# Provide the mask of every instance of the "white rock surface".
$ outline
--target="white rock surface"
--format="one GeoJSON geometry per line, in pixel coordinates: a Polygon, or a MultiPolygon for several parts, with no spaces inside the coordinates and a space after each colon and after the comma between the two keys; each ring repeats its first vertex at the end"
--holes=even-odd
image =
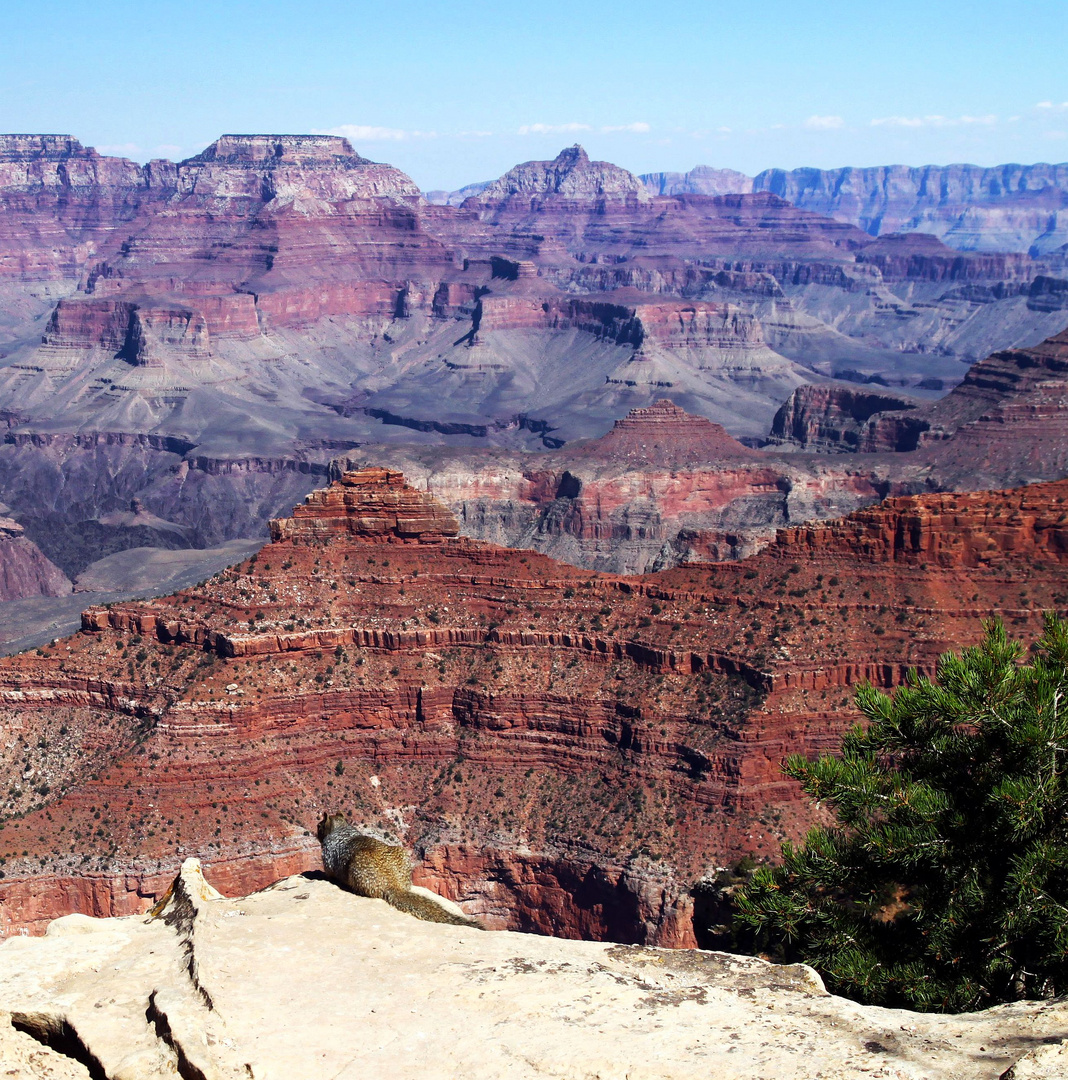
{"type": "Polygon", "coordinates": [[[242,900],[223,899],[204,881],[197,861],[189,859],[156,916],[97,920],[74,914],[54,921],[43,939],[12,938],[0,948],[0,1009],[63,1053],[47,1049],[0,1018],[0,1078],[100,1076],[121,1080],[204,1076],[205,1080],[324,1080],[554,1077],[560,1080],[711,1080],[842,1080],[859,1077],[893,1080],[991,1079],[1048,1080],[1067,1075],[1068,1002],[1026,1003],[963,1016],[924,1015],[865,1007],[827,994],[812,970],[719,953],[663,950],[490,932],[420,922],[377,901],[357,898],[324,881],[295,876],[242,900]]]}
{"type": "Polygon", "coordinates": [[[39,1043],[32,1037],[13,1028],[10,1022],[10,1014],[0,1012],[0,1077],[8,1080],[84,1080],[89,1074],[85,1067],[39,1043]]]}

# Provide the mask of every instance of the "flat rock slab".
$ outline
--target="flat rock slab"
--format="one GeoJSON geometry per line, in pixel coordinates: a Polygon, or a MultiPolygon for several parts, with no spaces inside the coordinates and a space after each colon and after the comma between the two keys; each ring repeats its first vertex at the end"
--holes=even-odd
{"type": "Polygon", "coordinates": [[[95,920],[76,915],[55,920],[44,938],[13,938],[0,948],[0,1004],[21,1030],[0,1034],[0,1054],[11,1044],[25,1055],[44,1050],[23,1031],[56,1048],[39,1073],[18,1061],[3,1077],[80,1075],[135,1080],[178,1074],[216,1080],[316,1080],[535,1077],[664,1080],[833,1080],[860,1077],[924,1080],[1014,1077],[1041,1080],[1064,1075],[1062,1038],[1068,1037],[1068,1002],[1022,1003],[968,1015],[948,1016],[864,1007],[827,993],[812,969],[720,953],[666,950],[474,930],[420,922],[378,901],[355,897],[322,880],[292,876],[249,898],[223,899],[203,881],[196,860],[189,860],[158,916],[95,920]]]}

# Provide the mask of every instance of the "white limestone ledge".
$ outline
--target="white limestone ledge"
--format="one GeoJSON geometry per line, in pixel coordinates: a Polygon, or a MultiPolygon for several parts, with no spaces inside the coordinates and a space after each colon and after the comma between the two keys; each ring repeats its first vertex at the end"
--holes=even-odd
{"type": "Polygon", "coordinates": [[[894,1080],[1051,1080],[1068,1074],[1068,1002],[1020,1003],[975,1014],[946,1016],[865,1007],[826,993],[817,974],[803,965],[776,966],[751,957],[555,939],[423,923],[378,901],[354,897],[326,881],[293,876],[247,898],[225,899],[206,883],[196,860],[187,860],[170,893],[152,915],[98,920],[76,915],[57,919],[42,938],[12,938],[0,947],[0,1078],[89,1077],[128,1080],[183,1077],[210,1080],[290,1080],[556,1078],[562,1080],[838,1080],[861,1077],[894,1080]]]}

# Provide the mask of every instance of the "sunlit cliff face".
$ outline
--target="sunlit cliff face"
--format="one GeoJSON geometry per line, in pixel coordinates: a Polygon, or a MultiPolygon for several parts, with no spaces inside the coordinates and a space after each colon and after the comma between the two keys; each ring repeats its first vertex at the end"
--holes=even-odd
{"type": "Polygon", "coordinates": [[[894,499],[840,522],[787,530],[761,555],[732,564],[692,565],[638,579],[591,573],[537,555],[449,536],[456,523],[442,507],[385,469],[347,475],[274,527],[278,539],[253,558],[204,584],[158,601],[88,611],[81,635],[0,663],[8,789],[0,845],[6,879],[0,889],[6,926],[37,925],[69,904],[97,911],[137,910],[181,855],[195,853],[245,888],[286,868],[316,865],[312,826],[326,808],[389,831],[425,857],[423,877],[497,924],[583,935],[680,942],[688,940],[685,883],[747,852],[770,854],[811,820],[811,811],[777,767],[786,752],[830,749],[855,718],[849,700],[861,679],[893,687],[911,666],[930,672],[940,651],[978,638],[982,616],[1000,611],[1021,634],[1037,631],[1041,609],[1062,605],[1068,495],[1065,482],[1003,492],[894,499]]]}

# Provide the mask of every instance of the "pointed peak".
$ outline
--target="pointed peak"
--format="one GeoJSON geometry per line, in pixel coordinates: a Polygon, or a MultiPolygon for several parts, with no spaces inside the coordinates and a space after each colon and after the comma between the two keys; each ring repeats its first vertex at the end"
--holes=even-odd
{"type": "Polygon", "coordinates": [[[591,164],[590,159],[586,151],[580,144],[576,143],[569,147],[562,149],[552,164],[568,166],[572,168],[591,164]]]}
{"type": "Polygon", "coordinates": [[[645,202],[649,196],[640,180],[626,169],[608,162],[591,160],[583,147],[578,143],[563,149],[552,161],[530,161],[516,166],[484,190],[479,197],[485,200],[502,200],[514,196],[558,196],[569,199],[624,198],[632,197],[645,202]]]}
{"type": "Polygon", "coordinates": [[[762,452],[752,450],[737,441],[720,425],[703,416],[689,413],[669,399],[662,398],[647,406],[633,408],[623,417],[615,421],[613,429],[599,438],[586,443],[581,452],[586,457],[611,461],[642,462],[670,467],[684,465],[708,465],[720,462],[759,459],[762,452]]]}

